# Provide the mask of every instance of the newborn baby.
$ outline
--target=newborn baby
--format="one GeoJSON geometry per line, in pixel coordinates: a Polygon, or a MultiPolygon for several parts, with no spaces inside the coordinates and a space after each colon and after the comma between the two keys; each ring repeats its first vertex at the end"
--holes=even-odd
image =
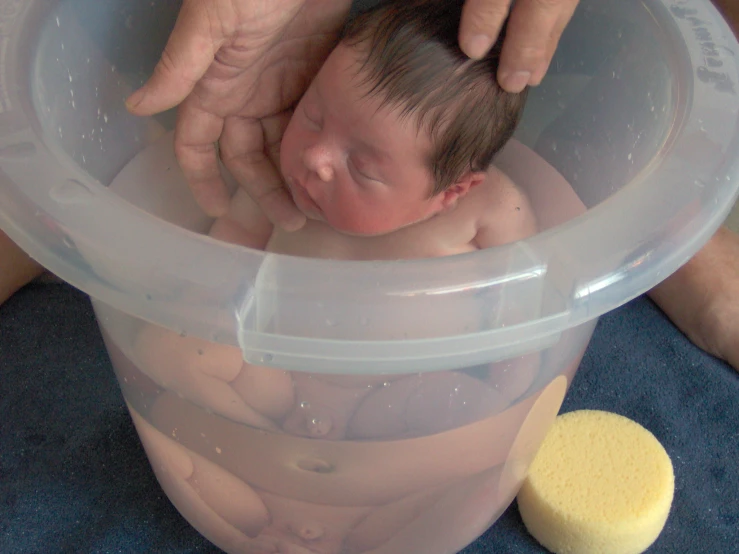
{"type": "Polygon", "coordinates": [[[392,17],[382,10],[353,20],[296,108],[284,134],[279,155],[280,170],[297,205],[308,217],[307,225],[296,233],[274,228],[244,190],[237,190],[228,213],[214,223],[210,234],[216,238],[274,252],[311,257],[366,260],[419,258],[456,254],[515,241],[535,233],[535,220],[526,198],[505,175],[491,166],[494,156],[511,137],[524,107],[525,94],[508,94],[498,87],[496,77],[498,51],[481,61],[468,60],[457,48],[453,18],[417,12],[418,8],[396,6],[392,17]]]}
{"type": "MultiPolygon", "coordinates": [[[[499,88],[496,79],[499,45],[482,61],[469,60],[457,47],[458,6],[440,2],[392,3],[356,17],[348,23],[342,38],[299,103],[285,131],[279,155],[281,171],[297,205],[309,218],[304,228],[292,233],[274,227],[242,188],[235,193],[228,213],[214,222],[209,233],[215,238],[268,251],[300,256],[362,260],[419,258],[458,254],[523,239],[536,231],[535,217],[526,197],[505,174],[491,166],[494,156],[510,140],[524,108],[525,94],[509,94],[499,88]]],[[[345,438],[350,417],[376,384],[388,380],[382,376],[349,383],[349,378],[300,375],[291,379],[285,372],[243,364],[240,350],[149,328],[140,337],[137,356],[143,370],[161,384],[229,418],[273,430],[280,428],[294,434],[333,439],[345,438]]],[[[417,389],[416,384],[404,388],[413,395],[417,389]]]]}
{"type": "MultiPolygon", "coordinates": [[[[245,552],[365,552],[381,547],[428,508],[431,520],[460,510],[445,487],[468,479],[480,498],[464,496],[458,500],[478,513],[481,533],[498,503],[497,478],[512,438],[525,412],[517,413],[508,425],[490,418],[507,407],[530,386],[538,366],[537,354],[479,370],[481,380],[459,371],[407,376],[346,376],[293,373],[244,363],[240,349],[180,335],[149,325],[140,332],[133,357],[137,367],[168,392],[158,396],[148,414],[153,426],[134,414],[142,439],[170,497],[181,498],[180,511],[200,521],[218,514],[220,523],[207,524],[215,541],[221,528],[224,541],[254,538],[245,552]],[[316,467],[284,462],[278,454],[302,457],[325,448],[347,449],[346,461],[315,461],[316,467]],[[406,448],[414,453],[428,436],[444,445],[423,456],[413,469],[392,455],[409,438],[406,448]],[[387,455],[384,464],[363,464],[357,444],[378,445],[387,455]],[[487,451],[470,456],[472,467],[442,454],[481,447],[487,451]],[[241,508],[206,483],[239,493],[241,508]],[[469,425],[488,425],[496,429],[473,434],[469,425]],[[280,479],[265,478],[281,468],[280,479]],[[212,462],[203,459],[217,446],[212,462]]],[[[526,95],[502,92],[495,79],[499,50],[480,61],[469,61],[457,47],[460,2],[392,2],[350,20],[342,38],[299,103],[283,134],[278,164],[296,204],[309,218],[304,228],[293,233],[274,228],[244,190],[236,190],[228,213],[214,222],[209,235],[228,242],[288,255],[353,260],[401,259],[455,255],[522,239],[536,232],[535,218],[527,198],[505,174],[491,166],[495,154],[508,142],[521,116],[526,95]]],[[[462,545],[473,538],[445,531],[446,539],[462,545]]]]}

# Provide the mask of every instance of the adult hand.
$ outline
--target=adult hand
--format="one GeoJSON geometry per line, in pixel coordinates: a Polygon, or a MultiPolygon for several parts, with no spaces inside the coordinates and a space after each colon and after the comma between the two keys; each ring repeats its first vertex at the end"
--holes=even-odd
{"type": "Polygon", "coordinates": [[[518,0],[511,10],[512,0],[465,0],[460,30],[460,47],[471,58],[482,58],[494,43],[510,11],[506,37],[504,41],[498,75],[501,87],[510,92],[520,92],[527,85],[539,85],[548,69],[561,35],[573,15],[580,0],[518,0]]]}
{"type": "Polygon", "coordinates": [[[288,110],[298,101],[332,48],[350,7],[350,0],[184,0],[178,19],[161,59],[150,80],[127,100],[128,111],[137,115],[151,115],[180,105],[175,132],[175,150],[180,164],[197,201],[209,215],[216,217],[225,214],[229,203],[229,195],[219,169],[217,143],[223,163],[260,206],[270,220],[288,230],[301,228],[306,217],[297,209],[284,186],[271,155],[278,146],[288,110]]]}

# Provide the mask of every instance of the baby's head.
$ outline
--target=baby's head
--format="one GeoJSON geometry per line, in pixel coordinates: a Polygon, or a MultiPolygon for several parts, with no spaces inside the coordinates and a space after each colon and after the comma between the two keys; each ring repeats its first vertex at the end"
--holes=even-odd
{"type": "Polygon", "coordinates": [[[469,60],[458,47],[458,33],[463,0],[395,0],[350,19],[338,44],[301,100],[283,138],[280,155],[282,172],[297,204],[309,217],[323,220],[341,232],[362,235],[384,234],[430,217],[454,206],[470,188],[483,181],[494,156],[513,135],[523,110],[527,93],[513,94],[501,90],[496,79],[501,39],[483,61],[469,60]]]}

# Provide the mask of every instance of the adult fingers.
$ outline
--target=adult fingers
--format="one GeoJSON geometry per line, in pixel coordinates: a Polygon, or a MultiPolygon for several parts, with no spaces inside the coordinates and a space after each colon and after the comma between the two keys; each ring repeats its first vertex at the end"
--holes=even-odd
{"type": "Polygon", "coordinates": [[[185,2],[182,7],[165,49],[150,79],[127,99],[126,104],[131,113],[142,116],[151,115],[167,110],[181,103],[192,91],[196,84],[208,70],[224,40],[223,36],[212,34],[220,32],[223,26],[210,24],[206,3],[201,0],[185,2]]]}
{"type": "Polygon", "coordinates": [[[550,36],[544,60],[537,70],[532,73],[532,77],[529,84],[533,86],[539,85],[544,78],[549,69],[550,65],[558,46],[561,37],[572,17],[573,13],[566,13],[561,15],[550,36]]]}
{"type": "Polygon", "coordinates": [[[221,174],[216,146],[224,127],[223,119],[196,107],[186,101],[179,109],[175,134],[175,154],[195,199],[207,214],[213,217],[221,216],[228,210],[230,195],[221,174]]]}
{"type": "Polygon", "coordinates": [[[306,222],[306,216],[299,211],[284,184],[278,169],[270,158],[270,151],[275,149],[274,142],[277,135],[281,136],[284,126],[281,120],[274,118],[262,120],[232,117],[227,119],[220,143],[222,160],[241,186],[245,188],[270,221],[288,231],[300,229],[306,222]]]}
{"type": "Polygon", "coordinates": [[[291,119],[293,110],[286,110],[275,116],[262,119],[262,125],[264,132],[264,138],[266,151],[268,156],[275,168],[280,168],[280,149],[284,133],[291,119]]]}
{"type": "Polygon", "coordinates": [[[577,7],[579,0],[518,0],[513,8],[509,18],[506,36],[501,55],[498,77],[501,87],[510,92],[520,92],[526,85],[538,85],[544,77],[562,33],[577,7]]]}
{"type": "Polygon", "coordinates": [[[497,39],[503,24],[509,12],[511,0],[466,0],[463,7],[460,25],[459,36],[460,47],[470,58],[479,59],[485,56],[497,39]]]}

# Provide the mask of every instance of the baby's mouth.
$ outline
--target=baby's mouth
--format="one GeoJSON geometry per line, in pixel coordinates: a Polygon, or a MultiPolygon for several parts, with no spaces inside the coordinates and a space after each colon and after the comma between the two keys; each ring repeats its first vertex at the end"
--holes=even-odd
{"type": "Polygon", "coordinates": [[[305,215],[311,219],[318,219],[323,217],[323,212],[318,205],[309,194],[306,188],[296,179],[292,177],[288,177],[286,181],[292,197],[299,209],[305,213],[305,215]],[[300,203],[309,208],[310,212],[307,213],[301,208],[300,203]]]}

